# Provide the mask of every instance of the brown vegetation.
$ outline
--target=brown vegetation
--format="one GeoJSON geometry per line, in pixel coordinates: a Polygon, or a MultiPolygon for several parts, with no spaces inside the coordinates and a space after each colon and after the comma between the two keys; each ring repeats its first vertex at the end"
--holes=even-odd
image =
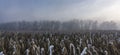
{"type": "Polygon", "coordinates": [[[0,54],[2,54],[2,52],[6,55],[120,55],[120,37],[119,32],[80,32],[74,33],[76,32],[72,33],[43,33],[35,32],[37,33],[31,32],[21,32],[23,33],[19,32],[0,32],[0,54]]]}

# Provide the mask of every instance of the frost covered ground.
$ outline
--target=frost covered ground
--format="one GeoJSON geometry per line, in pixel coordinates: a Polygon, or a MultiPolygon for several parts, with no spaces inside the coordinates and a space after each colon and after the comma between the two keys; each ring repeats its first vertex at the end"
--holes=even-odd
{"type": "Polygon", "coordinates": [[[40,33],[42,32],[0,32],[0,55],[120,55],[120,32],[118,31],[97,31],[93,32],[91,31],[86,32],[88,31],[84,32],[67,32],[61,33],[63,32],[57,32],[53,33],[49,32],[48,33],[46,32],[40,33]]]}

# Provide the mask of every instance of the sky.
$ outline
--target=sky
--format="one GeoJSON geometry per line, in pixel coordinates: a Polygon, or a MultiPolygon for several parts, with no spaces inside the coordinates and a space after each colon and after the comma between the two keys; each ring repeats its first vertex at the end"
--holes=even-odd
{"type": "Polygon", "coordinates": [[[78,19],[82,20],[84,19],[101,20],[112,20],[116,21],[120,20],[120,0],[0,0],[0,22],[5,22],[16,21],[20,21],[24,20],[29,21],[38,20],[36,21],[41,20],[59,20],[61,21],[73,19],[78,19]]]}

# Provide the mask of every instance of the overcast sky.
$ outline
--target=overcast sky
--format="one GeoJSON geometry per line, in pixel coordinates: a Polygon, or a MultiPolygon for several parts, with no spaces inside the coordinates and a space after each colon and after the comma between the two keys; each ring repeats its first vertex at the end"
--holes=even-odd
{"type": "Polygon", "coordinates": [[[0,0],[0,22],[13,21],[28,20],[28,21],[35,20],[62,20],[60,21],[64,20],[75,19],[73,18],[78,19],[85,19],[102,20],[112,20],[116,21],[120,20],[120,0],[0,0]]]}

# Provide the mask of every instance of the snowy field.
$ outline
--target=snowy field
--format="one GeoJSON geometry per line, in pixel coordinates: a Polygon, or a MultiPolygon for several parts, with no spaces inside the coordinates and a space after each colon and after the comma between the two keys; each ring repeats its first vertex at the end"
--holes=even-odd
{"type": "Polygon", "coordinates": [[[120,55],[120,32],[116,31],[96,31],[94,32],[90,31],[88,32],[66,32],[63,33],[59,32],[53,33],[48,32],[50,33],[45,32],[41,33],[42,32],[0,32],[0,55],[120,55]]]}

